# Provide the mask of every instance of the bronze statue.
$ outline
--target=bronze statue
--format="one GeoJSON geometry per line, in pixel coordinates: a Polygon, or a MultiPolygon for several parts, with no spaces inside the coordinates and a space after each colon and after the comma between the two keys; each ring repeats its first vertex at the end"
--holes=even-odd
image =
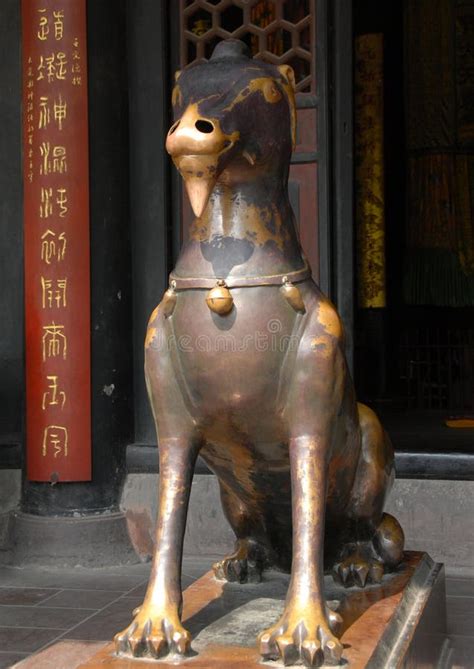
{"type": "Polygon", "coordinates": [[[396,519],[383,513],[384,500],[393,480],[393,450],[373,410],[357,403],[344,355],[344,335],[337,311],[314,283],[299,244],[287,191],[289,163],[295,136],[294,72],[288,65],[274,66],[248,57],[244,43],[230,39],[218,44],[209,62],[193,64],[177,74],[173,97],[175,119],[165,145],[183,178],[196,217],[170,279],[170,288],[150,318],[146,341],[146,379],[158,435],[160,467],[160,500],[154,561],[146,597],[130,626],[115,637],[118,653],[160,657],[171,651],[186,655],[192,640],[180,621],[182,599],[180,577],[184,531],[194,466],[199,453],[219,480],[223,509],[237,537],[235,551],[213,567],[218,578],[242,581],[258,578],[269,565],[292,573],[283,616],[271,629],[262,632],[257,643],[264,659],[282,659],[288,665],[301,659],[308,668],[340,661],[343,649],[336,635],[340,616],[326,606],[322,584],[325,569],[346,586],[380,582],[384,573],[397,565],[403,557],[403,533],[396,519]]]}

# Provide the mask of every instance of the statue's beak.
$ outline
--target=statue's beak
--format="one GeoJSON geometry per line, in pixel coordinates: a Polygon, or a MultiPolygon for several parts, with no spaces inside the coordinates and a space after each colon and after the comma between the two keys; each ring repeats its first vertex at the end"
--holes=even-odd
{"type": "Polygon", "coordinates": [[[199,115],[197,103],[188,107],[182,117],[171,128],[166,139],[166,148],[183,178],[191,205],[195,215],[199,218],[203,214],[215,185],[220,171],[219,166],[221,156],[230,149],[238,138],[239,133],[234,133],[230,136],[225,135],[221,130],[219,122],[214,119],[206,119],[199,115]]]}
{"type": "Polygon", "coordinates": [[[200,218],[206,207],[216,182],[216,178],[206,178],[195,176],[184,177],[186,190],[194,213],[197,218],[200,218]]]}
{"type": "Polygon", "coordinates": [[[218,156],[208,155],[183,155],[179,156],[173,156],[173,160],[180,173],[183,178],[188,196],[194,213],[197,218],[200,218],[206,207],[217,180],[217,168],[218,156]]]}

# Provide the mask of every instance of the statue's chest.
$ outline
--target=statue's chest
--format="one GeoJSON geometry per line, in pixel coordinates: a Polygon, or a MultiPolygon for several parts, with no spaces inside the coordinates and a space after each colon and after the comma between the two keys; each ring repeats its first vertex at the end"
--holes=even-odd
{"type": "Polygon", "coordinates": [[[178,293],[176,306],[168,325],[171,331],[174,347],[174,365],[176,373],[180,375],[194,405],[205,409],[223,407],[239,412],[255,406],[256,402],[270,410],[276,406],[283,367],[288,356],[297,348],[299,341],[297,332],[298,318],[295,312],[282,297],[277,286],[232,289],[234,304],[231,312],[223,317],[211,311],[206,303],[206,290],[186,290],[178,293]]]}

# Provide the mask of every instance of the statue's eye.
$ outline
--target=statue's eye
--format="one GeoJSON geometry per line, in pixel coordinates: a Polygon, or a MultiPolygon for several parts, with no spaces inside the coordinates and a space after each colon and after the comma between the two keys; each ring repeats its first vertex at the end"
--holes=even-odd
{"type": "Polygon", "coordinates": [[[275,82],[271,80],[267,80],[263,86],[263,90],[264,96],[267,102],[271,103],[275,103],[279,101],[282,96],[275,82]]]}

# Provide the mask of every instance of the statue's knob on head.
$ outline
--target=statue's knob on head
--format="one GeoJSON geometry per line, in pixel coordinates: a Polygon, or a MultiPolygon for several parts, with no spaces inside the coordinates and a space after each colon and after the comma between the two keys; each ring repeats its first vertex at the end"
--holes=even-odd
{"type": "Polygon", "coordinates": [[[213,61],[225,59],[238,59],[245,58],[250,59],[251,57],[250,51],[247,45],[243,41],[235,39],[227,39],[229,40],[222,41],[217,44],[214,49],[210,60],[213,61]]]}

